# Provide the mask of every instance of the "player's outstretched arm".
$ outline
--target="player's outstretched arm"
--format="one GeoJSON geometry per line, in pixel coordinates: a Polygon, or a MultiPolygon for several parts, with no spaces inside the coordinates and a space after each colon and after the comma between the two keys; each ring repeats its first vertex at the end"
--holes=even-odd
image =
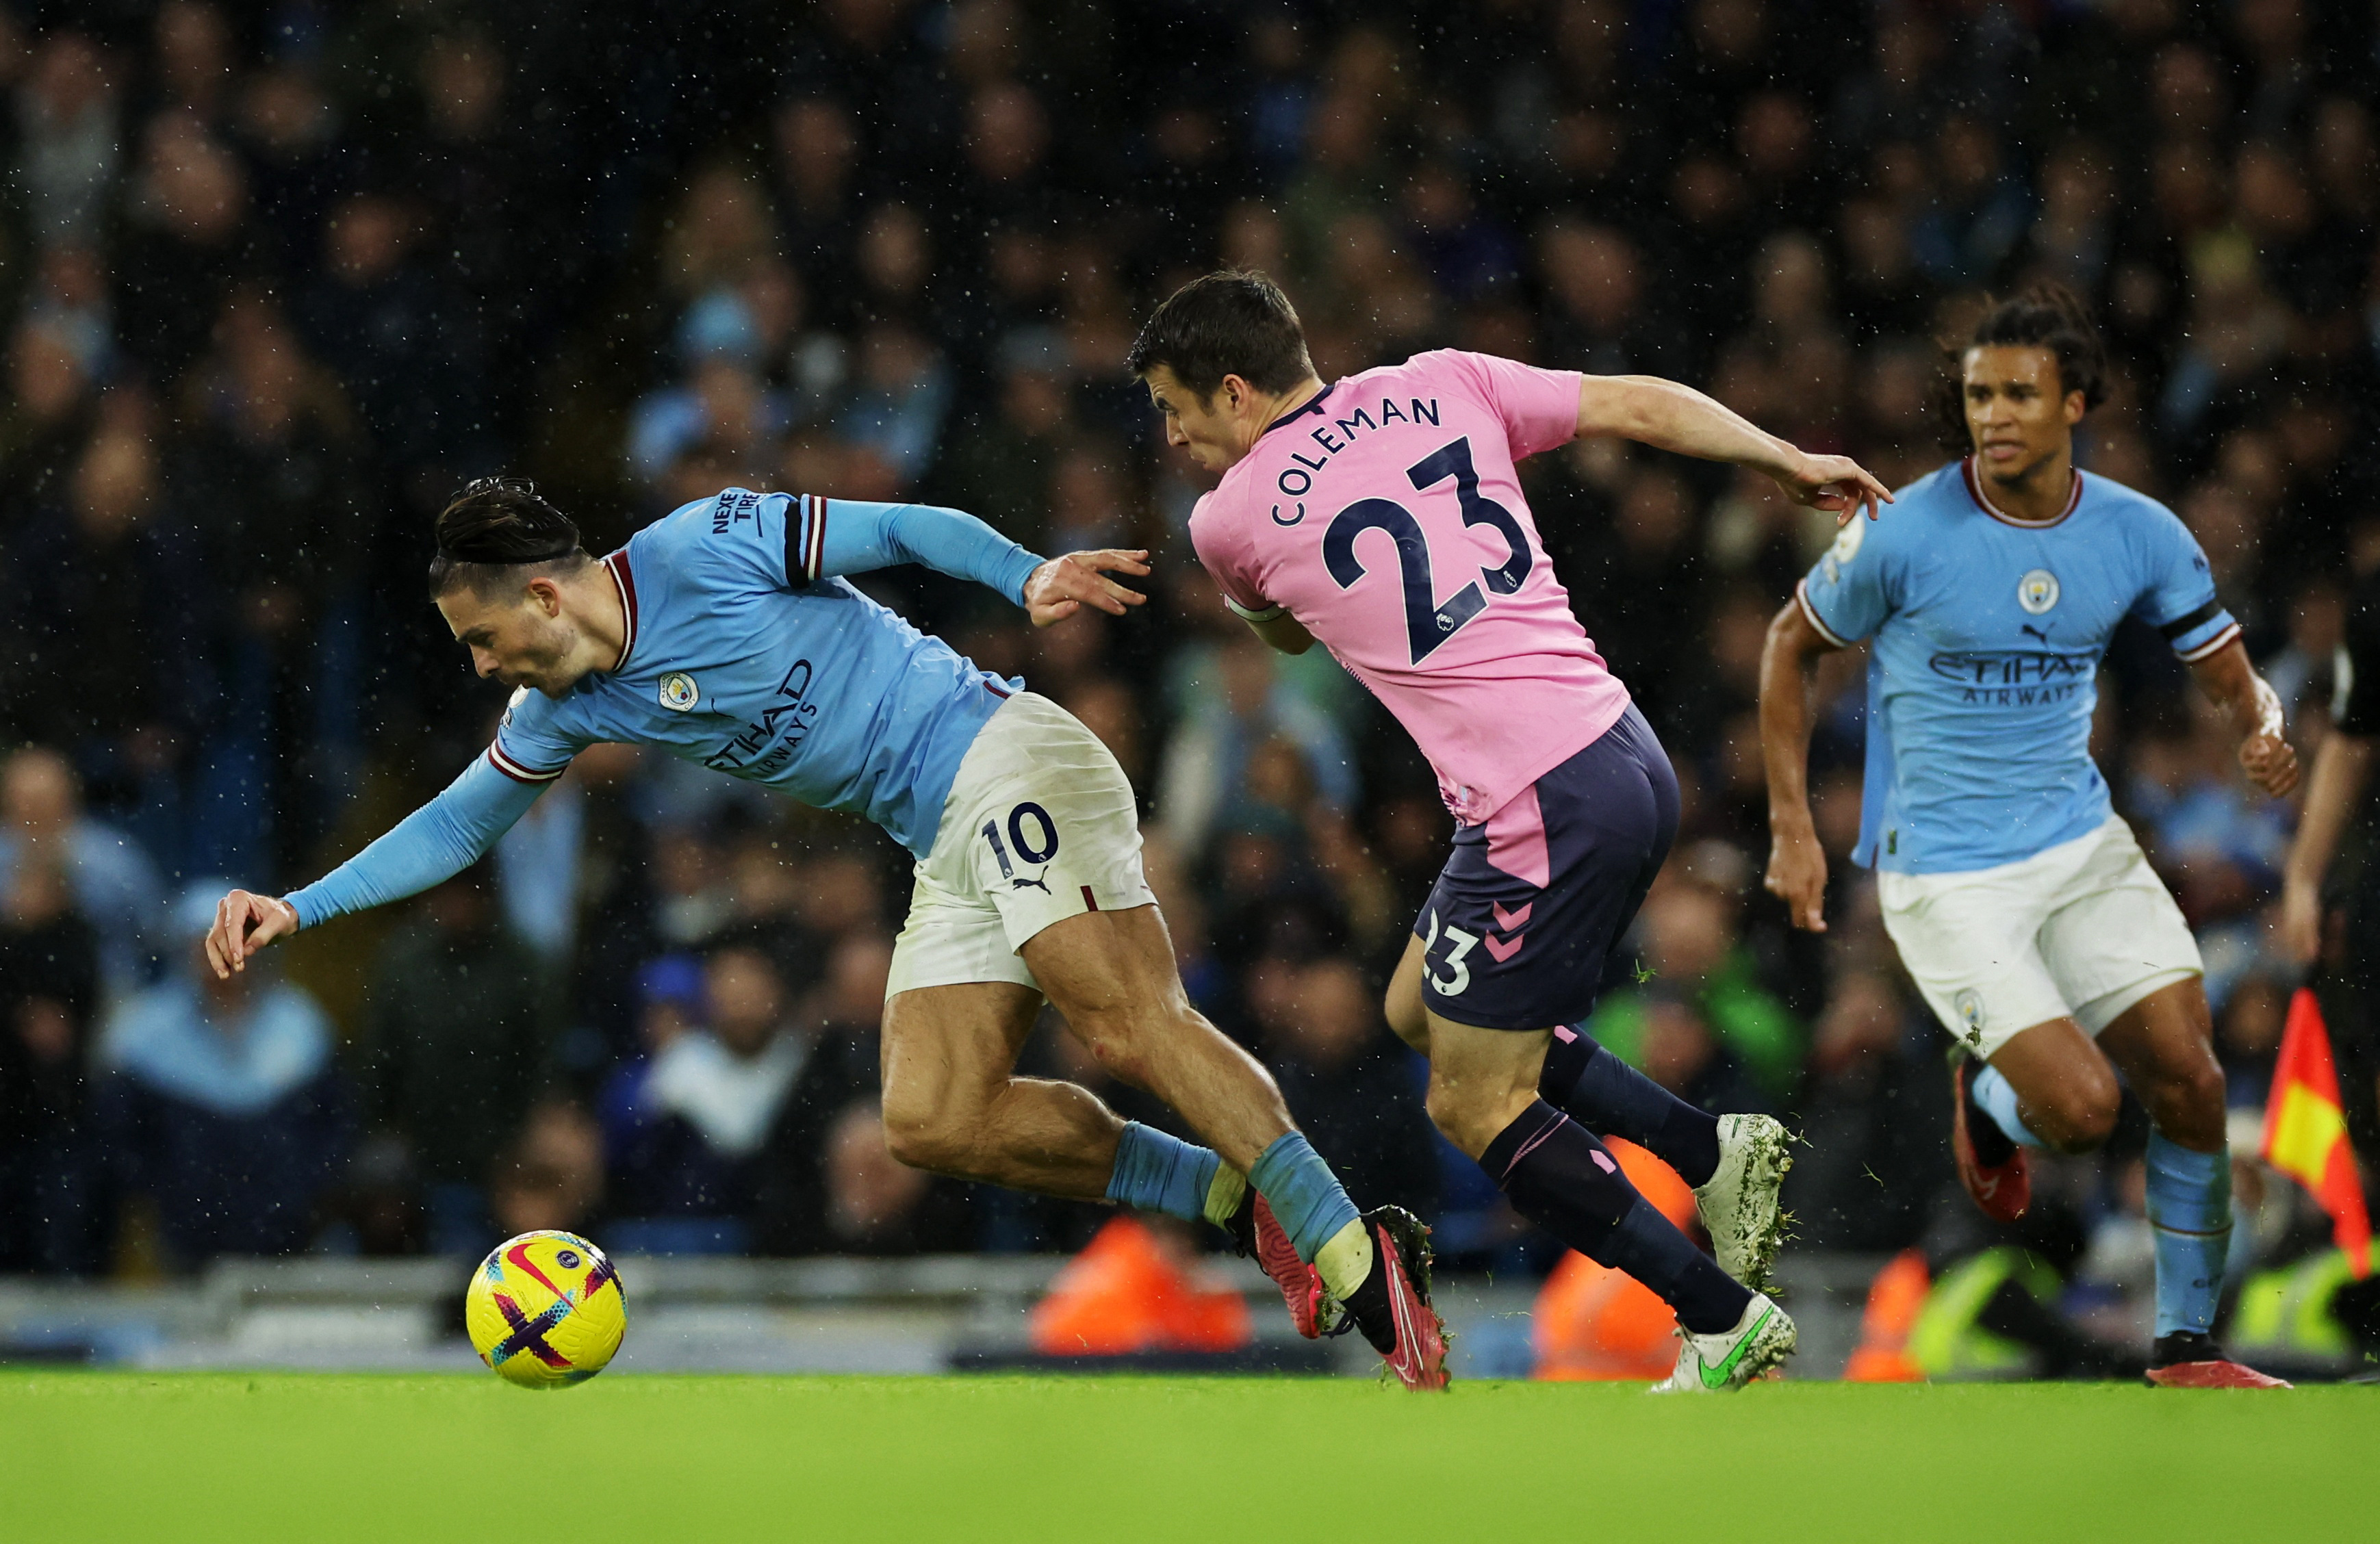
{"type": "Polygon", "coordinates": [[[810,498],[793,502],[786,511],[786,576],[795,587],[823,577],[866,572],[912,563],[987,586],[1021,606],[1026,581],[1044,560],[974,516],[957,509],[920,504],[810,498]]]}
{"type": "Polygon", "coordinates": [[[207,941],[210,962],[222,979],[245,968],[247,957],[279,939],[337,916],[400,899],[431,887],[475,863],[528,809],[549,784],[520,782],[499,772],[481,755],[445,790],[324,878],[282,900],[234,890],[221,902],[207,941]]]}
{"type": "Polygon", "coordinates": [[[1882,503],[1894,502],[1890,492],[1849,456],[1807,455],[1789,442],[1766,432],[1709,396],[1690,387],[1655,376],[1587,376],[1582,379],[1577,430],[1580,436],[1615,434],[1676,453],[1745,467],[1773,478],[1794,503],[1835,514],[1840,524],[1863,512],[1874,519],[1882,503]]]}
{"type": "Polygon", "coordinates": [[[2281,923],[2283,947],[2288,956],[2301,965],[2312,963],[2321,952],[2323,914],[2321,892],[2329,866],[2367,780],[2373,759],[2374,738],[2333,730],[2316,750],[2299,826],[2285,864],[2281,923]]]}
{"type": "Polygon", "coordinates": [[[2242,645],[2237,638],[2215,653],[2190,665],[2192,673],[2210,699],[2225,710],[2240,740],[2239,760],[2249,780],[2265,793],[2277,798],[2289,793],[2299,782],[2300,769],[2296,753],[2284,737],[2283,710],[2277,694],[2254,670],[2242,645]]]}
{"type": "Polygon", "coordinates": [[[1812,728],[1810,685],[1816,658],[1839,647],[1813,626],[1798,601],[1789,602],[1771,622],[1761,660],[1759,710],[1762,748],[1768,793],[1772,845],[1764,885],[1787,904],[1792,925],[1815,932],[1827,931],[1823,910],[1828,873],[1827,857],[1816,836],[1806,789],[1806,768],[1812,728]]]}
{"type": "Polygon", "coordinates": [[[1111,572],[1137,577],[1148,574],[1147,551],[1111,549],[1078,552],[1045,561],[970,514],[942,506],[817,499],[805,501],[789,525],[788,575],[796,582],[911,563],[984,584],[1026,608],[1038,627],[1069,617],[1087,604],[1117,615],[1147,598],[1107,577],[1111,572]]]}
{"type": "Polygon", "coordinates": [[[1087,604],[1112,614],[1123,615],[1128,607],[1145,603],[1147,597],[1107,577],[1111,572],[1137,577],[1149,574],[1147,551],[1105,549],[1071,553],[1038,565],[1024,585],[1023,602],[1034,626],[1043,628],[1073,615],[1087,604]]]}

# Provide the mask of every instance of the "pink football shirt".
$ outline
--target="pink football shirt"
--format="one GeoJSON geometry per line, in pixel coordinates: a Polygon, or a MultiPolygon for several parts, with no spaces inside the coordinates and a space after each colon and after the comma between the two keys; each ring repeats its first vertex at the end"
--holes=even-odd
{"type": "Polygon", "coordinates": [[[1581,376],[1467,352],[1436,351],[1338,381],[1311,404],[1277,420],[1196,507],[1189,528],[1196,553],[1235,607],[1253,614],[1283,607],[1385,703],[1433,764],[1447,808],[1462,824],[1477,823],[1609,729],[1629,706],[1628,693],[1594,650],[1554,575],[1517,480],[1516,460],[1568,442],[1575,433],[1581,376]]]}

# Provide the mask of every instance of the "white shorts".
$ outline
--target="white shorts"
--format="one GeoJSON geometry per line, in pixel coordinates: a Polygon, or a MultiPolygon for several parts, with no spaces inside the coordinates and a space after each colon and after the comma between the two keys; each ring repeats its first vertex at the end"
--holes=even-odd
{"type": "Polygon", "coordinates": [[[2197,945],[2180,910],[2123,821],[2112,816],[2099,829],[2017,862],[1982,870],[1932,874],[1877,873],[1878,896],[1887,930],[1933,1012],[1952,1034],[1986,1060],[2022,1029],[2062,1017],[2073,1018],[2094,1036],[2150,992],[2204,971],[2197,945]]]}
{"type": "Polygon", "coordinates": [[[979,982],[1010,982],[1039,989],[1017,951],[1050,925],[1087,911],[1128,909],[1155,903],[1143,871],[1137,804],[1128,779],[1107,748],[1081,723],[1048,699],[1027,692],[1013,696],[986,722],[958,768],[931,851],[916,865],[913,900],[892,961],[887,997],[920,988],[979,982]]]}

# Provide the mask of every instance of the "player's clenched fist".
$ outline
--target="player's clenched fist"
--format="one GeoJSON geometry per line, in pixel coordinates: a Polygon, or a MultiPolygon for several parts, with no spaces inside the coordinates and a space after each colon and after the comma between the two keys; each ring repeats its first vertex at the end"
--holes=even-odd
{"type": "Polygon", "coordinates": [[[2299,782],[2300,766],[2296,753],[2285,739],[2283,709],[2277,694],[2265,679],[2250,674],[2251,700],[2256,715],[2256,729],[2243,737],[2238,755],[2242,770],[2252,784],[2272,797],[2287,796],[2299,782]]]}
{"type": "Polygon", "coordinates": [[[1028,577],[1024,589],[1025,603],[1034,626],[1046,626],[1073,615],[1086,603],[1119,616],[1130,606],[1145,603],[1146,596],[1107,578],[1109,572],[1138,577],[1149,574],[1147,550],[1108,550],[1079,551],[1045,562],[1028,577]]]}
{"type": "Polygon", "coordinates": [[[285,901],[235,888],[218,904],[215,919],[205,940],[209,959],[219,979],[228,979],[233,972],[244,969],[248,955],[298,930],[298,918],[294,907],[285,901]]]}
{"type": "Polygon", "coordinates": [[[2299,781],[2300,768],[2295,751],[2285,740],[2276,736],[2260,735],[2244,741],[2240,751],[2240,765],[2251,782],[2269,796],[2279,797],[2290,793],[2299,781]]]}

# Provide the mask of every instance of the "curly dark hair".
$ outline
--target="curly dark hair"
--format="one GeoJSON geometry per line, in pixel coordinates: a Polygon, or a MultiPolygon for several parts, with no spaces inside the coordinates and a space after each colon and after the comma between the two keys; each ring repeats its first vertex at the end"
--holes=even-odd
{"type": "Polygon", "coordinates": [[[434,525],[437,550],[428,571],[429,588],[433,600],[462,583],[485,595],[504,587],[510,570],[551,565],[553,572],[570,572],[589,561],[576,524],[538,492],[533,482],[521,477],[491,477],[473,480],[443,509],[434,525]]]}
{"type": "Polygon", "coordinates": [[[2083,392],[2086,412],[2106,400],[2108,363],[2106,349],[2083,301],[2064,285],[2046,281],[2033,285],[2015,295],[1991,301],[1965,342],[1944,341],[1937,399],[1946,445],[1960,455],[1971,448],[1963,398],[1963,357],[1970,348],[2006,346],[2046,347],[2056,358],[2061,392],[2083,392]]]}

